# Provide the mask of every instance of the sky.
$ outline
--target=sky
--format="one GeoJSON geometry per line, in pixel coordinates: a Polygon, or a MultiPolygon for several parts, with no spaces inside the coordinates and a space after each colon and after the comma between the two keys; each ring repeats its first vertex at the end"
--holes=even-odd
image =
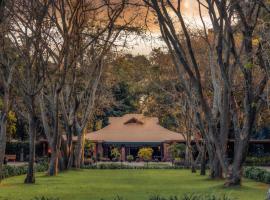
{"type": "MultiPolygon", "coordinates": [[[[164,43],[160,38],[160,34],[158,29],[153,29],[144,36],[139,36],[133,35],[128,38],[128,44],[129,48],[123,50],[127,53],[131,53],[135,55],[141,54],[146,55],[147,55],[151,52],[152,48],[162,47],[166,45],[164,43]]],[[[182,9],[183,15],[187,24],[191,27],[198,28],[202,27],[202,23],[200,17],[198,13],[198,5],[197,0],[183,0],[183,5],[182,9]]],[[[204,18],[205,22],[209,25],[209,21],[205,14],[204,13],[204,18]]]]}

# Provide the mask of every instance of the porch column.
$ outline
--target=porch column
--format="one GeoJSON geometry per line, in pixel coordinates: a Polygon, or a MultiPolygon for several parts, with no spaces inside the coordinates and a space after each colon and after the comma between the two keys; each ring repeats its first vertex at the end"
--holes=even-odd
{"type": "Polygon", "coordinates": [[[103,149],[102,142],[98,142],[97,145],[97,152],[96,156],[98,157],[98,153],[100,157],[99,156],[99,160],[102,156],[103,158],[103,149]]]}
{"type": "Polygon", "coordinates": [[[46,146],[45,142],[42,142],[42,147],[43,151],[42,152],[42,156],[46,156],[46,146]]]}
{"type": "Polygon", "coordinates": [[[94,148],[93,149],[92,156],[96,158],[97,154],[97,143],[94,143],[94,148]]]}
{"type": "Polygon", "coordinates": [[[168,145],[169,146],[167,143],[163,143],[163,159],[164,161],[168,161],[170,156],[169,155],[168,145]]]}
{"type": "Polygon", "coordinates": [[[122,146],[121,149],[121,161],[125,161],[126,159],[125,146],[122,146]]]}

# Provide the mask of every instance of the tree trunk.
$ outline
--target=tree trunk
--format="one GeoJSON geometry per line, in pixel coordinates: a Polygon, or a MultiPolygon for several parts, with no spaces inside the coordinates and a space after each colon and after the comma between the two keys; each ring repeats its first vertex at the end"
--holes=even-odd
{"type": "Polygon", "coordinates": [[[230,172],[227,177],[227,182],[226,180],[225,186],[237,186],[241,185],[242,170],[243,164],[245,160],[248,150],[248,144],[249,138],[243,138],[245,139],[240,139],[240,141],[235,141],[235,143],[234,148],[235,148],[234,152],[234,157],[232,166],[230,168],[230,172]]]}
{"type": "Polygon", "coordinates": [[[81,168],[84,154],[83,155],[84,148],[85,132],[85,130],[82,130],[81,133],[78,134],[78,138],[76,147],[75,148],[75,168],[81,168]]]}
{"type": "Polygon", "coordinates": [[[56,136],[58,137],[54,137],[52,142],[51,147],[52,149],[50,162],[49,167],[49,176],[56,176],[58,174],[59,168],[59,158],[61,157],[60,153],[61,141],[60,135],[56,136]]]}
{"type": "Polygon", "coordinates": [[[52,135],[50,145],[52,150],[50,163],[49,168],[49,176],[55,176],[58,174],[59,166],[59,161],[61,142],[61,136],[59,133],[59,92],[57,92],[54,97],[55,107],[55,113],[54,117],[55,123],[53,133],[53,137],[52,135]]]}
{"type": "Polygon", "coordinates": [[[185,151],[185,167],[188,168],[190,167],[190,154],[188,140],[187,143],[185,151]]]}
{"type": "Polygon", "coordinates": [[[54,176],[58,174],[58,153],[56,149],[55,149],[51,151],[51,155],[48,174],[50,176],[54,176]]]}
{"type": "Polygon", "coordinates": [[[69,127],[69,130],[67,136],[67,169],[70,169],[72,167],[73,163],[73,147],[72,132],[72,127],[69,127]]]}
{"type": "Polygon", "coordinates": [[[4,98],[2,114],[0,116],[0,183],[3,178],[3,164],[5,155],[6,145],[6,135],[7,123],[7,119],[9,103],[9,88],[5,88],[4,91],[4,98]]]}
{"type": "Polygon", "coordinates": [[[37,119],[33,111],[32,110],[29,114],[29,159],[28,170],[26,178],[24,182],[27,184],[30,184],[35,183],[34,165],[35,163],[35,145],[36,135],[37,123],[37,119]]]}
{"type": "Polygon", "coordinates": [[[1,116],[2,120],[1,118],[1,125],[0,123],[1,128],[0,137],[0,183],[1,181],[4,177],[2,176],[4,176],[3,171],[3,163],[5,155],[6,143],[6,116],[2,115],[4,116],[1,116]]]}
{"type": "Polygon", "coordinates": [[[222,169],[220,163],[220,162],[217,155],[216,154],[210,164],[210,178],[213,179],[219,179],[223,178],[222,169]]]}
{"type": "Polygon", "coordinates": [[[200,175],[204,175],[202,176],[206,175],[206,149],[205,144],[203,144],[202,149],[201,166],[200,164],[200,175]]]}

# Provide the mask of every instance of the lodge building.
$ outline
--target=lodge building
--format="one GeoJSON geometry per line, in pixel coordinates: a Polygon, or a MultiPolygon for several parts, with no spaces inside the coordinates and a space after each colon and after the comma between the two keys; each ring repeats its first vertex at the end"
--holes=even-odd
{"type": "Polygon", "coordinates": [[[120,159],[125,162],[127,155],[131,155],[136,159],[138,151],[141,147],[151,147],[153,150],[153,160],[165,161],[170,159],[170,155],[168,149],[169,145],[175,142],[186,142],[182,134],[171,131],[161,126],[157,117],[148,117],[141,114],[127,114],[121,117],[109,117],[109,125],[97,131],[88,133],[86,134],[85,139],[95,144],[94,153],[95,156],[104,158],[105,159],[111,159],[111,149],[115,147],[119,148],[121,155],[120,159]]]}

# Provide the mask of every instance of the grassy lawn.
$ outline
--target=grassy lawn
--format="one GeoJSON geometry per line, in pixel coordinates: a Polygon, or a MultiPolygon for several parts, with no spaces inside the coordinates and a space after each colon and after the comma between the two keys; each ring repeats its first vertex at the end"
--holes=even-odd
{"type": "Polygon", "coordinates": [[[65,172],[56,177],[48,177],[38,173],[35,185],[27,185],[23,184],[24,176],[14,177],[4,180],[0,188],[0,200],[29,200],[37,196],[45,195],[49,197],[58,197],[62,200],[99,200],[102,198],[108,200],[112,200],[118,195],[127,200],[147,200],[151,196],[159,194],[165,197],[174,196],[180,196],[185,193],[190,193],[194,192],[227,194],[240,200],[264,200],[268,186],[265,184],[255,182],[248,180],[244,180],[242,188],[226,189],[223,188],[223,181],[212,181],[197,174],[195,175],[186,170],[147,170],[86,170],[65,172]]]}

